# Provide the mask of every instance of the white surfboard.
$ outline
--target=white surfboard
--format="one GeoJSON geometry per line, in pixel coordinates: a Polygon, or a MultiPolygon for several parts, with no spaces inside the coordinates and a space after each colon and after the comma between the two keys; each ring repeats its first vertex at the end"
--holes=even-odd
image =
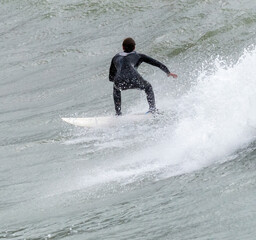
{"type": "Polygon", "coordinates": [[[115,116],[96,117],[80,118],[62,118],[62,120],[68,123],[76,126],[92,128],[101,127],[107,127],[131,123],[139,122],[151,119],[153,118],[153,114],[137,114],[133,115],[115,116]]]}

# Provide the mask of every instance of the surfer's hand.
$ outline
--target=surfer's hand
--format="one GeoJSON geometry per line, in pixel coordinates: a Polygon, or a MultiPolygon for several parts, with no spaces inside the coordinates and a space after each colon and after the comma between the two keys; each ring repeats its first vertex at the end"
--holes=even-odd
{"type": "Polygon", "coordinates": [[[166,76],[170,77],[171,75],[173,78],[177,78],[178,76],[177,75],[173,73],[170,73],[166,76]]]}

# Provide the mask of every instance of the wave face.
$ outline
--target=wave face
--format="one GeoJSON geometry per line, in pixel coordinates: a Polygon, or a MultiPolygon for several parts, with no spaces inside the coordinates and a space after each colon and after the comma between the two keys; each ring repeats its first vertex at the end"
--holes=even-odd
{"type": "MultiPolygon", "coordinates": [[[[253,0],[243,1],[149,1],[117,0],[97,1],[92,0],[38,1],[14,1],[3,0],[0,9],[0,65],[0,154],[0,238],[7,239],[255,239],[255,216],[256,100],[256,32],[256,5],[253,0]],[[157,106],[165,114],[153,120],[136,124],[128,123],[109,128],[97,129],[76,128],[61,121],[60,117],[110,116],[114,114],[112,94],[112,85],[108,80],[108,72],[111,59],[121,48],[122,39],[132,36],[136,41],[136,51],[149,55],[165,63],[171,71],[178,74],[179,79],[169,79],[159,69],[143,64],[139,70],[143,77],[151,83],[155,91],[157,106]]],[[[144,92],[132,90],[122,92],[122,113],[127,114],[146,112],[148,108],[144,92]]]]}

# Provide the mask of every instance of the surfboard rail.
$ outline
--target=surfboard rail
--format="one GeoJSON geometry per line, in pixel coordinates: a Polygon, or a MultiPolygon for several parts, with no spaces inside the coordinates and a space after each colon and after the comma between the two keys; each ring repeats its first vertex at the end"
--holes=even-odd
{"type": "Polygon", "coordinates": [[[154,116],[151,114],[132,114],[134,115],[114,116],[92,117],[72,118],[60,118],[65,122],[76,126],[92,128],[99,127],[114,126],[120,124],[124,124],[138,122],[144,121],[152,118],[154,116]]]}

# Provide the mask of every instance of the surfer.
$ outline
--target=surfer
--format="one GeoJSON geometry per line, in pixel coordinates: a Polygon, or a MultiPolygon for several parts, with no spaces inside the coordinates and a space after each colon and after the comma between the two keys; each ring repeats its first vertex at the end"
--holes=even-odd
{"type": "Polygon", "coordinates": [[[155,99],[153,89],[150,83],[143,79],[141,75],[137,71],[137,69],[142,62],[158,67],[167,74],[168,77],[171,76],[174,78],[178,78],[176,74],[170,72],[166,66],[160,62],[146,55],[135,52],[135,41],[131,38],[125,38],[122,45],[124,51],[115,55],[112,60],[109,72],[109,81],[114,82],[113,89],[113,95],[116,115],[121,115],[121,91],[129,89],[137,89],[144,90],[146,94],[150,113],[156,113],[157,111],[155,104],[155,99]]]}

